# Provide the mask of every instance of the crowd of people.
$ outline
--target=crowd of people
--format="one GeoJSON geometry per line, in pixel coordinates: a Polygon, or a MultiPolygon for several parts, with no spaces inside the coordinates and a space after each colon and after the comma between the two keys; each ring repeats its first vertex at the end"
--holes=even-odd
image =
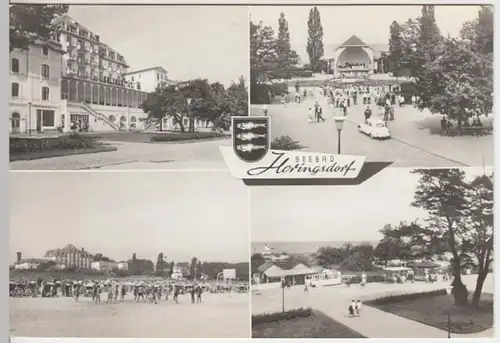
{"type": "Polygon", "coordinates": [[[103,302],[108,304],[121,302],[125,301],[127,295],[133,296],[135,302],[145,302],[158,304],[161,299],[169,300],[170,295],[174,302],[178,304],[178,297],[185,294],[190,295],[191,303],[202,303],[202,293],[243,293],[248,292],[249,288],[248,284],[244,282],[235,282],[198,281],[163,279],[133,281],[133,280],[110,279],[106,280],[89,280],[85,282],[81,280],[56,280],[48,281],[44,280],[34,281],[10,281],[9,294],[12,297],[72,297],[77,303],[82,296],[92,298],[92,303],[100,303],[104,296],[103,302]]]}
{"type": "Polygon", "coordinates": [[[366,69],[368,68],[368,64],[365,62],[347,62],[337,65],[337,68],[346,69],[366,69]]]}

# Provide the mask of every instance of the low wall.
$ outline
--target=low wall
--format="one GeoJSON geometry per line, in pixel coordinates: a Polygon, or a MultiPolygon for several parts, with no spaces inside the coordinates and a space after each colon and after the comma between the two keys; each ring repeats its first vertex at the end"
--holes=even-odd
{"type": "Polygon", "coordinates": [[[272,289],[276,289],[281,287],[281,283],[279,282],[273,282],[271,283],[263,283],[251,285],[251,290],[254,291],[258,291],[272,289]]]}

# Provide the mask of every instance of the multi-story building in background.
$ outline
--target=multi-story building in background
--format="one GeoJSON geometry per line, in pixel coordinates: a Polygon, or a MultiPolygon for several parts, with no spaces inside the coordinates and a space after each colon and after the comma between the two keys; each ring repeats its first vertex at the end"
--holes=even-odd
{"type": "Polygon", "coordinates": [[[142,119],[147,116],[141,108],[148,94],[135,84],[126,80],[124,76],[129,67],[124,57],[108,45],[101,41],[99,36],[66,14],[52,21],[53,29],[52,39],[59,42],[65,52],[62,63],[61,86],[61,106],[63,129],[68,131],[73,123],[89,127],[94,131],[141,129],[144,125],[142,119]]]}
{"type": "Polygon", "coordinates": [[[59,43],[49,41],[34,40],[28,49],[14,49],[10,54],[9,76],[10,80],[10,98],[9,102],[10,118],[9,133],[18,134],[32,132],[41,132],[45,130],[54,130],[61,125],[61,97],[61,62],[64,51],[59,43]]]}
{"type": "Polygon", "coordinates": [[[130,71],[124,74],[125,79],[130,83],[134,84],[142,90],[148,92],[153,92],[159,87],[176,84],[176,82],[172,80],[168,79],[168,73],[161,65],[156,67],[148,68],[135,71],[130,71]]]}
{"type": "Polygon", "coordinates": [[[91,269],[99,271],[104,271],[108,272],[114,270],[114,269],[123,270],[128,270],[128,262],[124,262],[106,261],[95,261],[91,263],[91,269]]]}
{"type": "Polygon", "coordinates": [[[92,255],[83,248],[79,249],[74,246],[70,244],[61,249],[56,249],[50,250],[45,253],[45,259],[49,260],[54,262],[63,268],[72,268],[91,269],[92,255]]]}

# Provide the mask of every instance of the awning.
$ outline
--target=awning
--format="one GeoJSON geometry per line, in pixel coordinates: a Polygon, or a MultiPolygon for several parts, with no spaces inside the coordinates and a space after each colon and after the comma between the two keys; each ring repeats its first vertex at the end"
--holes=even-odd
{"type": "Polygon", "coordinates": [[[279,277],[293,276],[304,275],[315,274],[317,273],[313,270],[309,268],[298,268],[300,269],[282,270],[271,270],[264,272],[264,276],[265,275],[272,278],[279,277]]]}

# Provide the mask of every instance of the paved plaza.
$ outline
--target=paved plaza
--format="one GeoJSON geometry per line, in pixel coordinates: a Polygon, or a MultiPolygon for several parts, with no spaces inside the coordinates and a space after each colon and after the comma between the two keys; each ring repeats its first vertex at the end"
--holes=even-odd
{"type": "Polygon", "coordinates": [[[83,298],[77,303],[71,298],[10,298],[10,317],[11,335],[16,336],[45,337],[81,337],[128,338],[135,337],[160,338],[250,338],[249,294],[204,294],[204,304],[191,304],[188,295],[180,296],[178,305],[171,300],[162,300],[159,304],[137,303],[130,296],[125,302],[116,304],[105,304],[105,298],[103,294],[102,304],[93,304],[90,298],[83,298]]]}
{"type": "MultiPolygon", "coordinates": [[[[374,140],[358,132],[357,127],[364,119],[364,112],[366,105],[359,104],[348,108],[348,114],[341,135],[341,154],[366,156],[368,161],[394,161],[393,166],[402,167],[454,167],[492,165],[494,144],[493,135],[477,136],[446,137],[439,134],[441,116],[431,114],[428,110],[420,111],[409,105],[395,108],[395,120],[388,123],[392,134],[392,139],[382,141],[374,140]]],[[[268,114],[271,118],[271,128],[273,137],[288,135],[306,147],[303,151],[330,153],[337,153],[337,133],[335,124],[332,118],[332,109],[328,106],[326,98],[321,95],[315,95],[298,104],[291,102],[285,105],[281,104],[274,104],[268,105],[268,114]],[[308,123],[308,109],[313,106],[316,100],[321,104],[326,123],[308,123]]],[[[262,106],[253,105],[251,109],[251,115],[263,115],[262,106]]],[[[491,118],[482,118],[483,125],[487,127],[492,125],[491,118]]],[[[372,104],[373,116],[377,116],[377,108],[372,104]]],[[[340,108],[334,108],[335,115],[340,114],[340,108]]]]}
{"type": "MultiPolygon", "coordinates": [[[[346,286],[342,284],[337,286],[314,288],[310,288],[310,292],[304,292],[302,285],[285,290],[285,311],[302,307],[311,307],[322,312],[366,337],[373,338],[446,338],[448,332],[367,306],[363,307],[361,316],[353,318],[348,316],[347,309],[352,300],[359,300],[363,302],[375,298],[393,294],[429,291],[444,288],[448,283],[441,282],[430,284],[422,282],[400,284],[368,283],[364,289],[357,285],[346,286]]],[[[252,292],[252,314],[278,312],[282,310],[282,289],[277,289],[252,292]]],[[[493,328],[476,334],[464,335],[452,334],[452,337],[465,337],[469,338],[484,337],[494,337],[493,328]]],[[[482,291],[488,293],[494,293],[493,276],[489,274],[482,291]]],[[[473,290],[475,286],[476,275],[465,276],[463,281],[467,286],[469,290],[473,290]]]]}
{"type": "Polygon", "coordinates": [[[116,170],[132,170],[136,169],[147,170],[162,170],[199,169],[203,170],[210,169],[226,169],[218,146],[231,146],[231,139],[223,139],[219,140],[210,140],[199,142],[177,143],[153,143],[131,142],[105,142],[116,147],[116,151],[57,157],[40,159],[29,161],[16,161],[10,163],[10,170],[80,170],[93,169],[116,170]]]}

